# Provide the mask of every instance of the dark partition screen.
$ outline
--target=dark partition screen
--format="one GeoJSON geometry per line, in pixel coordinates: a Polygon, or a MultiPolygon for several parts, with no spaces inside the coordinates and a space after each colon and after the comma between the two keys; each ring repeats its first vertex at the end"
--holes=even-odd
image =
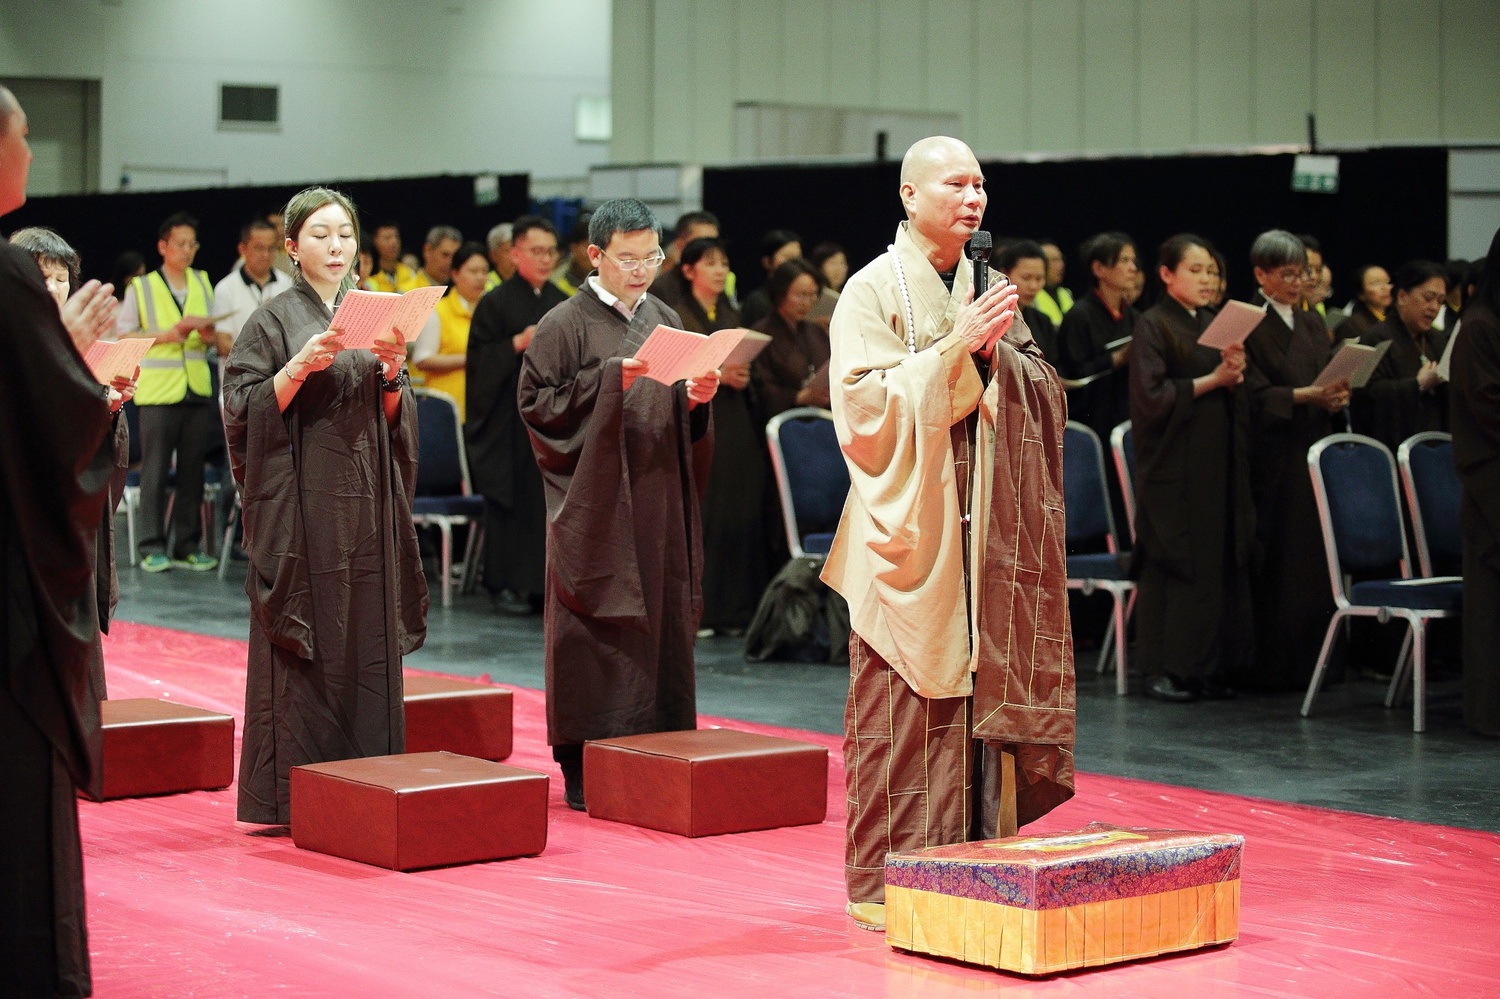
{"type": "MultiPolygon", "coordinates": [[[[225,187],[186,191],[101,194],[35,198],[2,220],[5,233],[30,225],[46,225],[56,230],[82,254],[85,276],[107,279],[116,257],[126,249],[143,253],[149,269],[161,263],[156,251],[158,226],[170,214],[183,210],[199,219],[201,248],[194,263],[218,282],[235,262],[239,229],[244,223],[282,205],[306,184],[256,187],[225,187]]],[[[526,213],[529,203],[529,178],[525,175],[501,176],[498,203],[481,206],[475,204],[473,176],[462,175],[330,183],[353,198],[364,225],[388,218],[401,225],[404,249],[418,253],[428,228],[439,223],[457,226],[466,237],[482,241],[491,226],[526,213]]]]}
{"type": "MultiPolygon", "coordinates": [[[[1247,255],[1255,234],[1273,227],[1317,235],[1334,270],[1336,304],[1352,296],[1350,272],[1356,264],[1372,262],[1391,267],[1411,258],[1444,259],[1447,245],[1448,206],[1447,150],[1439,148],[1402,148],[1340,154],[1340,192],[1334,195],[1292,192],[1292,154],[1147,157],[1061,162],[984,164],[990,198],[984,226],[996,237],[1050,237],[1059,240],[1069,261],[1066,283],[1079,291],[1089,284],[1075,256],[1081,240],[1105,229],[1122,229],[1136,238],[1143,263],[1154,272],[1155,247],[1174,232],[1193,231],[1216,243],[1230,261],[1230,295],[1245,299],[1255,290],[1247,255]]],[[[720,217],[743,290],[751,290],[764,281],[756,254],[760,234],[769,228],[788,227],[801,234],[805,252],[824,239],[844,244],[855,269],[885,249],[903,215],[898,198],[899,165],[891,163],[812,167],[779,166],[705,169],[703,184],[704,207],[720,217]]]]}

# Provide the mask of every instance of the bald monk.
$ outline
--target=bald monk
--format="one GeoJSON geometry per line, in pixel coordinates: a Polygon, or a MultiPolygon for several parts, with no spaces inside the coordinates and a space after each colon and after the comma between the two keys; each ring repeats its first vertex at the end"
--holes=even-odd
{"type": "Polygon", "coordinates": [[[850,915],[861,928],[884,929],[884,862],[886,853],[1014,833],[1072,795],[1075,720],[1071,637],[1067,613],[1061,444],[1066,411],[1062,387],[1016,313],[1016,288],[996,273],[977,300],[963,246],[981,223],[987,200],[983,174],[970,148],[956,139],[936,136],[914,144],[903,159],[899,193],[907,216],[889,249],[849,280],[831,319],[831,406],[852,485],[822,578],[849,601],[853,628],[844,748],[848,798],[846,873],[850,915]]]}

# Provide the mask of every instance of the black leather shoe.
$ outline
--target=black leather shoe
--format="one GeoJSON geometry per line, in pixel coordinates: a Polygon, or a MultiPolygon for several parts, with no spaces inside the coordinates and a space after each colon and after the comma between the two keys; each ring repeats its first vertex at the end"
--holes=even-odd
{"type": "Polygon", "coordinates": [[[1193,687],[1202,699],[1209,700],[1229,700],[1237,698],[1237,691],[1230,685],[1216,678],[1209,677],[1198,680],[1193,687]]]}
{"type": "Polygon", "coordinates": [[[1173,676],[1157,676],[1149,679],[1144,690],[1145,697],[1171,703],[1191,703],[1199,700],[1199,694],[1193,690],[1179,683],[1173,676]]]}
{"type": "Polygon", "coordinates": [[[564,781],[564,796],[566,804],[575,811],[586,811],[586,806],[584,794],[582,769],[580,765],[561,764],[564,781]]]}
{"type": "Polygon", "coordinates": [[[491,595],[492,605],[497,612],[510,616],[527,616],[533,613],[533,609],[529,600],[512,590],[504,589],[491,595]]]}

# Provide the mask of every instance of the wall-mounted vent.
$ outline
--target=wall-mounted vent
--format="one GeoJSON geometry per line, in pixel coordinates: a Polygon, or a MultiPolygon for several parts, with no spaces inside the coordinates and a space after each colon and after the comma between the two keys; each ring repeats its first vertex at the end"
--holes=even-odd
{"type": "Polygon", "coordinates": [[[219,127],[228,129],[279,130],[279,86],[269,85],[222,84],[220,88],[219,113],[219,127]]]}

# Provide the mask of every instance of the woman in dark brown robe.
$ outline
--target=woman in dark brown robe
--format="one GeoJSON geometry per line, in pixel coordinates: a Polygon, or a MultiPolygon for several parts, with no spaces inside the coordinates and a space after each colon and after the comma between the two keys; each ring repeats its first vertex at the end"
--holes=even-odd
{"type": "Polygon", "coordinates": [[[1251,480],[1256,516],[1256,558],[1251,581],[1256,624],[1256,669],[1243,678],[1246,685],[1274,689],[1299,689],[1309,681],[1334,607],[1319,521],[1306,460],[1309,447],[1331,432],[1331,416],[1346,404],[1349,390],[1346,381],[1322,388],[1312,385],[1332,355],[1328,339],[1316,313],[1300,308],[1306,253],[1302,242],[1290,232],[1275,229],[1257,237],[1250,254],[1259,289],[1252,303],[1266,307],[1266,316],[1246,340],[1246,386],[1251,400],[1251,480]]]}
{"type": "Polygon", "coordinates": [[[1334,328],[1339,339],[1361,338],[1372,328],[1385,320],[1392,301],[1391,280],[1385,269],[1377,265],[1364,265],[1355,272],[1355,285],[1359,290],[1350,307],[1348,316],[1334,328]]]}
{"type": "Polygon", "coordinates": [[[1395,304],[1385,321],[1370,329],[1360,340],[1371,347],[1388,340],[1391,344],[1365,387],[1353,393],[1353,430],[1381,441],[1393,452],[1411,435],[1426,431],[1446,431],[1448,427],[1448,389],[1437,367],[1450,333],[1432,328],[1447,293],[1446,270],[1436,262],[1416,260],[1402,266],[1395,277],[1395,304]]]}
{"type": "MultiPolygon", "coordinates": [[[[724,365],[721,369],[721,383],[713,402],[714,456],[702,505],[704,559],[701,633],[722,632],[732,635],[742,634],[753,616],[770,575],[762,497],[768,486],[768,461],[762,421],[756,417],[749,365],[724,365]]],[[[725,245],[717,238],[699,238],[686,244],[679,259],[677,309],[685,329],[704,334],[740,326],[740,317],[724,290],[730,265],[725,245]]]]}
{"type": "Polygon", "coordinates": [[[1460,514],[1463,567],[1463,699],[1465,723],[1474,731],[1500,738],[1500,575],[1500,317],[1500,234],[1497,230],[1482,268],[1475,296],[1463,313],[1461,330],[1451,356],[1451,396],[1454,457],[1463,486],[1460,514]]]}
{"type": "Polygon", "coordinates": [[[752,328],[773,338],[754,362],[752,372],[761,417],[765,420],[797,406],[829,407],[827,368],[830,356],[829,335],[827,328],[806,318],[819,295],[819,285],[812,265],[798,258],[779,265],[766,287],[773,311],[752,328]]]}
{"type": "MultiPolygon", "coordinates": [[[[1086,240],[1079,250],[1083,264],[1091,270],[1095,286],[1066,313],[1058,329],[1059,374],[1070,380],[1092,379],[1068,392],[1070,418],[1090,426],[1107,446],[1113,427],[1129,418],[1131,389],[1131,339],[1140,314],[1131,303],[1139,271],[1136,246],[1126,233],[1105,231],[1086,240]]],[[[1109,473],[1115,483],[1112,464],[1109,473]]]]}
{"type": "Polygon", "coordinates": [[[403,345],[380,342],[375,351],[340,350],[330,326],[337,297],[350,287],[358,236],[353,205],[338,193],[315,187],[296,195],[287,206],[287,248],[299,273],[294,286],[257,310],[242,329],[228,360],[224,390],[224,420],[235,479],[242,488],[251,611],[245,724],[239,780],[239,820],[267,824],[289,822],[289,769],[295,765],[404,752],[404,713],[401,658],[423,644],[428,597],[411,516],[417,461],[416,409],[408,388],[403,345]]]}
{"type": "Polygon", "coordinates": [[[1136,660],[1148,677],[1147,696],[1177,702],[1234,696],[1228,680],[1242,672],[1250,651],[1251,611],[1248,578],[1254,530],[1249,477],[1249,393],[1243,389],[1244,349],[1236,345],[1221,352],[1196,344],[1211,317],[1206,305],[1214,290],[1209,243],[1198,237],[1181,233],[1161,245],[1159,272],[1167,294],[1138,320],[1131,349],[1131,407],[1137,462],[1137,539],[1132,570],[1138,581],[1136,660]]]}

